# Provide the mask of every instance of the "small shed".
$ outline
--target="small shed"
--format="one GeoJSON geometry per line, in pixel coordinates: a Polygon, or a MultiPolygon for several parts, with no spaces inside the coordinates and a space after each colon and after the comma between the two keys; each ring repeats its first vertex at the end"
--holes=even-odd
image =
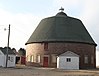
{"type": "Polygon", "coordinates": [[[79,69],[79,55],[75,54],[74,52],[68,51],[62,54],[57,57],[57,68],[62,69],[72,70],[73,69],[79,69]]]}
{"type": "MultiPolygon", "coordinates": [[[[9,48],[8,49],[8,56],[7,67],[15,67],[15,63],[16,57],[15,53],[9,48]]],[[[6,50],[7,52],[7,47],[3,48],[0,48],[0,66],[2,67],[6,67],[6,58],[7,54],[6,50]]]]}

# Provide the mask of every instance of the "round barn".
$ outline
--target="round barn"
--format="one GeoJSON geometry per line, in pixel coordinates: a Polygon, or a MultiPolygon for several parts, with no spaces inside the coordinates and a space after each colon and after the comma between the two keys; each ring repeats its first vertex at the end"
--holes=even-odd
{"type": "Polygon", "coordinates": [[[58,13],[54,16],[42,19],[41,21],[26,43],[26,65],[38,66],[49,67],[57,67],[57,57],[64,53],[68,51],[72,52],[78,55],[79,55],[79,68],[96,68],[96,44],[92,38],[83,24],[82,21],[76,18],[71,17],[67,16],[67,14],[63,12],[63,9],[60,10],[62,11],[58,13]]]}

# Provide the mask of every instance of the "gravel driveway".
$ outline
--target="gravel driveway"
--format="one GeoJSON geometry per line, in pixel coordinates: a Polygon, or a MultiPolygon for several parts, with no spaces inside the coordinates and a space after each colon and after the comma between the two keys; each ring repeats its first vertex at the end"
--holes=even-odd
{"type": "Polygon", "coordinates": [[[99,69],[89,70],[61,70],[53,68],[46,68],[32,67],[23,66],[19,67],[19,66],[15,68],[0,68],[0,76],[99,76],[99,69]]]}

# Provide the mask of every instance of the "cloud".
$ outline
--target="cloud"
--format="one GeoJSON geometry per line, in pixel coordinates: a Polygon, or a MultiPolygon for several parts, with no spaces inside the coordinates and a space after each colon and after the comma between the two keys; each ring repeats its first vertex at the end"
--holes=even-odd
{"type": "Polygon", "coordinates": [[[10,13],[2,9],[0,9],[0,24],[3,25],[4,24],[5,25],[9,23],[10,22],[12,21],[10,21],[12,17],[10,13]]]}
{"type": "Polygon", "coordinates": [[[55,5],[56,4],[59,6],[65,6],[70,7],[79,5],[79,2],[82,2],[79,0],[55,0],[53,1],[55,5]]]}
{"type": "MultiPolygon", "coordinates": [[[[91,35],[94,39],[97,44],[99,45],[99,32],[98,34],[99,30],[98,28],[99,28],[98,24],[99,26],[99,20],[98,22],[99,18],[99,10],[98,5],[99,1],[97,0],[86,0],[85,2],[83,11],[81,15],[80,14],[80,19],[81,19],[88,30],[91,35]]],[[[98,47],[99,49],[99,46],[98,47]]]]}
{"type": "Polygon", "coordinates": [[[65,10],[67,14],[68,12],[69,16],[72,12],[72,14],[76,12],[76,14],[78,10],[80,13],[79,8],[81,11],[84,1],[85,0],[54,0],[53,2],[53,6],[58,9],[62,6],[65,10]]]}
{"type": "Polygon", "coordinates": [[[13,21],[11,25],[12,25],[12,37],[13,39],[11,39],[13,41],[17,37],[18,39],[16,40],[12,43],[13,44],[13,46],[16,46],[16,45],[22,47],[23,46],[25,47],[25,44],[27,41],[32,33],[35,29],[36,28],[40,20],[40,17],[34,16],[32,14],[18,14],[14,16],[14,18],[13,21]],[[15,33],[16,33],[16,36],[15,36],[15,33]],[[15,32],[14,30],[16,30],[15,32]],[[13,31],[14,31],[14,32],[13,31]]]}
{"type": "Polygon", "coordinates": [[[2,9],[0,9],[0,34],[1,32],[0,37],[0,46],[3,47],[7,45],[7,36],[8,32],[7,31],[9,30],[5,31],[4,32],[4,28],[7,28],[8,30],[8,25],[11,24],[11,29],[10,42],[10,46],[13,47],[19,48],[20,46],[20,48],[25,46],[25,43],[28,39],[33,31],[34,31],[42,17],[35,16],[30,13],[23,13],[25,14],[19,13],[15,14],[4,10],[2,9]]]}

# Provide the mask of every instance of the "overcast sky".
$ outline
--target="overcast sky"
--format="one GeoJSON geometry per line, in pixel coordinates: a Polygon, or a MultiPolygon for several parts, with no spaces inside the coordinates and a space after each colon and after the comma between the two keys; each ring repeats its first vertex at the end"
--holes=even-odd
{"type": "MultiPolygon", "coordinates": [[[[11,24],[11,29],[10,42],[10,46],[15,48],[18,49],[22,47],[23,48],[25,48],[25,44],[34,30],[37,26],[41,20],[41,19],[52,16],[56,15],[58,13],[61,6],[65,9],[64,12],[69,16],[77,18],[81,20],[85,26],[96,43],[99,44],[99,5],[99,0],[0,0],[0,47],[5,47],[7,44],[7,38],[8,30],[4,31],[4,28],[8,29],[8,25],[11,24]]],[[[96,48],[99,49],[99,47],[96,48]]]]}

